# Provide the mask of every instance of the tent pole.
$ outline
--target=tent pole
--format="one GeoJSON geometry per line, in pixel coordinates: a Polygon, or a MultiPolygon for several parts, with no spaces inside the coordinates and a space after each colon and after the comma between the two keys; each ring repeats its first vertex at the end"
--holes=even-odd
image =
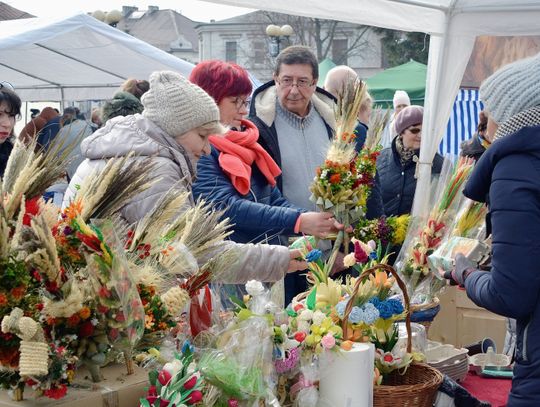
{"type": "Polygon", "coordinates": [[[60,106],[61,114],[63,113],[64,109],[65,102],[64,97],[64,88],[62,87],[60,87],[61,97],[60,106]]]}

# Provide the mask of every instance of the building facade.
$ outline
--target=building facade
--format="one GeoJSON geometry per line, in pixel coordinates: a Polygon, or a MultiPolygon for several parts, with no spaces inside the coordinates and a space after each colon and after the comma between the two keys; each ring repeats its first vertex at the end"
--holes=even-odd
{"type": "Polygon", "coordinates": [[[193,21],[179,13],[173,10],[167,9],[161,10],[156,6],[149,6],[147,10],[139,10],[137,7],[127,6],[122,7],[122,19],[116,24],[116,28],[125,32],[158,48],[187,61],[193,63],[199,62],[198,36],[195,28],[199,23],[193,21]]]}
{"type": "Polygon", "coordinates": [[[380,36],[369,27],[361,25],[300,17],[262,11],[257,11],[225,20],[196,25],[199,41],[199,60],[219,59],[237,63],[250,71],[255,77],[263,82],[270,79],[274,62],[269,50],[272,45],[270,39],[266,34],[266,27],[270,24],[280,25],[288,24],[292,26],[294,34],[287,38],[282,38],[280,44],[281,50],[288,45],[301,44],[310,46],[321,61],[327,57],[338,65],[345,64],[356,70],[362,79],[369,77],[383,69],[382,48],[380,36]]]}

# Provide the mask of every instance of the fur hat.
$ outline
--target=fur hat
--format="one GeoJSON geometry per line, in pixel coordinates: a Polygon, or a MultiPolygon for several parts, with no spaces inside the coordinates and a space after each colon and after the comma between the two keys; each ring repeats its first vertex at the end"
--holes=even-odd
{"type": "Polygon", "coordinates": [[[422,123],[423,117],[423,106],[411,105],[413,106],[408,106],[399,112],[395,119],[394,125],[395,130],[398,135],[402,133],[406,129],[411,126],[417,125],[422,123]]]}
{"type": "Polygon", "coordinates": [[[394,94],[393,99],[393,106],[395,110],[399,105],[400,105],[404,104],[410,107],[411,103],[409,96],[406,91],[401,90],[397,90],[394,94]]]}
{"type": "Polygon", "coordinates": [[[480,98],[484,102],[488,114],[500,125],[516,114],[536,106],[540,106],[540,54],[535,55],[537,56],[516,61],[503,67],[484,80],[480,88],[480,98]]]}
{"type": "Polygon", "coordinates": [[[219,110],[213,99],[202,89],[179,74],[171,71],[153,72],[150,76],[150,89],[142,96],[141,101],[144,107],[143,115],[156,124],[172,137],[180,136],[191,130],[212,122],[219,122],[219,110]]]}
{"type": "Polygon", "coordinates": [[[137,113],[141,113],[143,110],[143,106],[138,98],[132,94],[124,91],[120,91],[114,95],[112,100],[108,101],[103,107],[101,116],[101,120],[105,123],[106,122],[113,117],[133,115],[137,113]]]}

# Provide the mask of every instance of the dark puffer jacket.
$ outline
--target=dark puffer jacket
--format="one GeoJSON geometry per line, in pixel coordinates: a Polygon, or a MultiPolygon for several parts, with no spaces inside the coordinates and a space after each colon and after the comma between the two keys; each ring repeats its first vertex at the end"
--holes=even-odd
{"type": "MultiPolygon", "coordinates": [[[[412,161],[403,166],[400,161],[400,157],[396,149],[396,138],[393,139],[391,147],[383,149],[377,160],[377,169],[380,181],[382,200],[384,208],[384,214],[387,216],[394,216],[411,213],[417,181],[414,176],[416,167],[416,163],[412,161]]],[[[441,155],[435,154],[432,167],[432,176],[440,173],[444,159],[441,155]]]]}
{"type": "Polygon", "coordinates": [[[492,228],[492,267],[490,272],[474,272],[464,281],[468,296],[478,305],[500,315],[517,319],[517,346],[512,387],[507,406],[512,407],[540,406],[540,299],[540,238],[540,126],[523,128],[515,133],[497,141],[483,154],[472,174],[464,190],[465,196],[484,203],[489,196],[492,228]]]}
{"type": "Polygon", "coordinates": [[[3,177],[5,172],[6,167],[10,156],[13,149],[13,145],[11,141],[12,140],[7,139],[4,143],[0,144],[0,177],[3,177]]]}
{"type": "Polygon", "coordinates": [[[197,179],[193,186],[193,192],[196,199],[201,198],[213,203],[218,209],[225,210],[224,217],[229,217],[233,225],[234,232],[231,236],[231,240],[242,243],[255,243],[263,241],[273,244],[280,244],[278,234],[294,235],[294,226],[300,214],[305,211],[290,204],[282,195],[278,188],[271,186],[256,165],[252,165],[252,172],[250,190],[247,195],[241,195],[234,187],[229,177],[224,173],[219,164],[219,151],[212,147],[211,154],[200,159],[197,168],[197,179]]]}

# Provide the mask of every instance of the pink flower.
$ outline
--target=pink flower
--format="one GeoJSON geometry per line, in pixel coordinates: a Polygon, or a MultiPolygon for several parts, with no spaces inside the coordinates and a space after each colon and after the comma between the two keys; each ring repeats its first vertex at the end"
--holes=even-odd
{"type": "Polygon", "coordinates": [[[354,244],[354,255],[357,263],[358,263],[362,264],[367,262],[369,258],[368,254],[366,252],[361,245],[359,241],[355,241],[354,244]]]}
{"type": "Polygon", "coordinates": [[[329,349],[333,348],[336,344],[336,342],[334,336],[330,333],[329,333],[324,336],[323,336],[321,340],[321,344],[325,349],[329,349]]]}

